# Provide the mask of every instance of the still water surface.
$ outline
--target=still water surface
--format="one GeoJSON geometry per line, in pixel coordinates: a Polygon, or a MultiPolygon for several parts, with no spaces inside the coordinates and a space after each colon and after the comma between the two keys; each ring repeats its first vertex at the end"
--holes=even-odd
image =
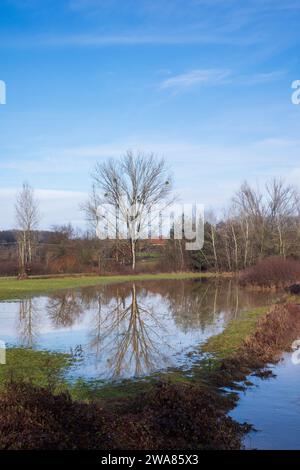
{"type": "MultiPolygon", "coordinates": [[[[168,280],[118,284],[58,292],[48,295],[0,303],[0,339],[5,341],[7,345],[33,349],[75,354],[78,359],[68,373],[67,380],[73,382],[79,379],[108,383],[126,378],[136,378],[173,368],[187,371],[201,356],[199,348],[209,337],[222,331],[231,319],[240,317],[247,310],[270,303],[272,294],[244,291],[232,281],[196,280],[166,281],[168,280]]],[[[290,354],[284,354],[282,362],[272,367],[277,377],[266,380],[250,377],[254,385],[241,393],[237,407],[230,413],[238,421],[252,423],[257,430],[246,437],[245,444],[247,448],[272,449],[300,449],[300,366],[292,364],[290,354]]]]}
{"type": "Polygon", "coordinates": [[[230,414],[236,421],[252,423],[257,432],[251,432],[246,436],[244,444],[249,449],[280,450],[291,450],[300,449],[300,365],[295,365],[291,359],[291,354],[285,353],[278,364],[270,367],[276,378],[262,379],[250,376],[249,380],[253,383],[253,387],[248,388],[244,393],[240,393],[240,399],[237,406],[230,414]]]}
{"type": "Polygon", "coordinates": [[[170,368],[188,369],[195,360],[195,355],[190,353],[196,349],[211,336],[221,332],[230,320],[239,316],[246,310],[265,304],[269,301],[268,295],[261,293],[252,293],[244,291],[231,281],[197,280],[148,281],[137,283],[116,284],[76,290],[60,291],[50,295],[0,303],[0,336],[8,345],[67,353],[76,353],[80,359],[70,373],[69,380],[80,378],[108,381],[127,378],[139,377],[170,368]]]}

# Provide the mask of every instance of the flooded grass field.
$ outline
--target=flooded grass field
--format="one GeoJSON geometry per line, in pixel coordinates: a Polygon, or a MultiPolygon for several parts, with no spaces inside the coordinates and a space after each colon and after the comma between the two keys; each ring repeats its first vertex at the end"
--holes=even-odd
{"type": "MultiPolygon", "coordinates": [[[[209,339],[223,331],[232,319],[241,319],[251,310],[269,305],[274,299],[274,293],[248,291],[238,286],[233,280],[200,279],[170,280],[130,282],[63,290],[47,294],[0,302],[0,324],[1,338],[7,345],[7,363],[0,371],[33,378],[38,383],[55,380],[60,376],[70,389],[79,383],[83,386],[116,387],[122,382],[135,383],[144,378],[165,376],[175,371],[189,373],[204,357],[201,347],[209,339]]],[[[265,380],[250,375],[249,380],[254,384],[239,394],[239,400],[236,407],[230,412],[230,416],[240,423],[251,423],[256,430],[248,434],[244,442],[246,448],[276,449],[281,448],[287,449],[300,448],[300,368],[292,363],[290,354],[285,353],[281,362],[270,367],[276,376],[265,380]]]]}
{"type": "Polygon", "coordinates": [[[0,303],[0,324],[1,338],[8,346],[40,351],[44,350],[58,353],[69,354],[76,360],[68,372],[68,380],[73,381],[79,378],[106,382],[141,377],[170,368],[188,369],[197,358],[193,352],[210,337],[221,332],[232,318],[238,318],[244,311],[266,304],[269,300],[269,295],[262,293],[252,293],[244,291],[231,281],[222,281],[194,279],[195,280],[171,280],[119,284],[62,291],[47,295],[0,303]]]}

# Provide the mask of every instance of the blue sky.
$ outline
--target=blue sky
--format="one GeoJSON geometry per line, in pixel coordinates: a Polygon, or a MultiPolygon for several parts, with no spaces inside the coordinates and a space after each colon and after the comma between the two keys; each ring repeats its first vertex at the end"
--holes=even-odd
{"type": "Polygon", "coordinates": [[[128,149],[154,152],[166,158],[172,167],[177,191],[186,202],[195,201],[220,210],[245,178],[256,185],[273,176],[280,176],[299,186],[300,169],[299,152],[300,107],[291,103],[291,82],[300,78],[300,0],[10,0],[0,0],[0,79],[6,82],[8,102],[0,107],[0,229],[13,226],[13,201],[16,191],[25,179],[36,188],[43,214],[42,227],[70,221],[83,227],[83,216],[77,208],[89,190],[91,182],[90,174],[96,162],[111,156],[119,157],[128,149]]]}

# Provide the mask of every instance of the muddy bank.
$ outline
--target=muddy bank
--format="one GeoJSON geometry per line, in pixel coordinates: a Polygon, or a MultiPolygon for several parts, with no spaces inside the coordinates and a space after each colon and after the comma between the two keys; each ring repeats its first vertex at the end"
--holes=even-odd
{"type": "Polygon", "coordinates": [[[240,425],[225,414],[228,407],[227,400],[212,390],[202,390],[198,387],[183,384],[173,385],[165,383],[159,383],[150,391],[131,399],[124,400],[115,407],[105,408],[99,403],[85,404],[72,401],[68,394],[54,395],[45,389],[36,388],[30,385],[11,383],[0,397],[0,450],[27,449],[146,449],[239,449],[242,437],[249,428],[245,425],[240,425]]]}
{"type": "Polygon", "coordinates": [[[210,376],[210,380],[219,386],[231,386],[234,388],[235,381],[243,381],[249,374],[254,373],[263,377],[270,375],[266,366],[271,363],[276,363],[280,358],[283,351],[290,351],[292,342],[300,336],[300,305],[292,303],[274,305],[270,311],[258,319],[255,327],[252,333],[245,337],[238,348],[228,357],[222,359],[210,376]]]}

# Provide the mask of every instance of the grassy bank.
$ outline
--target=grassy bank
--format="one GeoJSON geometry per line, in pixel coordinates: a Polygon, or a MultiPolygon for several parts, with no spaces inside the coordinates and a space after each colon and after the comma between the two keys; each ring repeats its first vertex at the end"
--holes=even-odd
{"type": "Polygon", "coordinates": [[[5,300],[25,297],[34,294],[41,294],[55,291],[61,289],[67,289],[96,286],[103,284],[118,283],[132,281],[163,280],[177,280],[201,278],[207,278],[217,276],[213,273],[207,273],[179,272],[176,273],[142,274],[105,276],[74,276],[58,277],[36,278],[32,278],[20,281],[15,278],[0,278],[0,300],[5,300]]]}
{"type": "Polygon", "coordinates": [[[212,353],[217,359],[223,359],[230,356],[236,352],[248,335],[249,335],[254,331],[258,321],[262,316],[266,314],[270,307],[263,307],[257,308],[247,312],[240,318],[232,320],[222,333],[215,336],[210,337],[201,349],[204,352],[212,353]]]}
{"type": "MultiPolygon", "coordinates": [[[[248,314],[244,320],[236,320],[221,334],[208,340],[202,350],[211,354],[211,362],[208,377],[210,383],[220,387],[239,388],[244,388],[250,384],[249,379],[253,374],[262,377],[272,376],[272,371],[268,366],[279,361],[284,351],[290,351],[292,342],[300,336],[300,303],[278,303],[269,308],[256,309],[248,314]]],[[[201,371],[198,376],[201,377],[201,371]]]]}

